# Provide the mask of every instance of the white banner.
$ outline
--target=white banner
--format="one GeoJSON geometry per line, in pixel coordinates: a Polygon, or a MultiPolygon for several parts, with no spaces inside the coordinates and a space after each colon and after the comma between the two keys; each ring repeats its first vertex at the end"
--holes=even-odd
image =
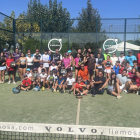
{"type": "Polygon", "coordinates": [[[82,135],[104,135],[108,136],[123,137],[127,137],[140,138],[140,128],[134,128],[122,127],[118,127],[100,126],[94,126],[76,125],[71,125],[53,124],[47,124],[29,123],[14,123],[4,122],[0,122],[0,131],[6,131],[21,132],[38,133],[50,133],[65,134],[82,135]]]}

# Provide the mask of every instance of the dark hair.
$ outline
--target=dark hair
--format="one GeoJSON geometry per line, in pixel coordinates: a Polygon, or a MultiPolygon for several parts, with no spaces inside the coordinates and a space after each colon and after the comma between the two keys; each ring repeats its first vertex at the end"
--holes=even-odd
{"type": "Polygon", "coordinates": [[[133,63],[137,63],[137,60],[134,60],[133,63]]]}
{"type": "Polygon", "coordinates": [[[103,74],[105,73],[101,70],[98,71],[103,73],[101,74],[103,74]]]}
{"type": "Polygon", "coordinates": [[[94,52],[92,52],[90,53],[94,55],[94,52]]]}
{"type": "Polygon", "coordinates": [[[83,63],[80,64],[85,66],[85,64],[83,63]]]}
{"type": "Polygon", "coordinates": [[[127,69],[124,69],[122,70],[127,72],[127,69]]]}
{"type": "Polygon", "coordinates": [[[129,61],[126,61],[126,63],[129,63],[129,61]]]}
{"type": "Polygon", "coordinates": [[[45,72],[45,69],[44,68],[40,71],[45,72]]]}
{"type": "Polygon", "coordinates": [[[112,75],[114,75],[115,73],[114,85],[115,87],[116,82],[116,73],[112,72],[114,73],[111,73],[111,81],[110,79],[111,83],[112,86],[112,80],[113,82],[112,75]]]}
{"type": "Polygon", "coordinates": [[[106,55],[109,56],[110,59],[110,55],[106,55]]]}

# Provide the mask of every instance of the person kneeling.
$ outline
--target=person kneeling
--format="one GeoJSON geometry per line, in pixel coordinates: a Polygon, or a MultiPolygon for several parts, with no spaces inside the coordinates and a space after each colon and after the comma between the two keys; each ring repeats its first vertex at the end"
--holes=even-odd
{"type": "Polygon", "coordinates": [[[78,76],[78,82],[75,84],[74,89],[74,93],[75,97],[77,95],[87,95],[88,90],[83,90],[83,87],[85,87],[86,89],[87,85],[82,82],[82,80],[81,76],[78,76]]]}
{"type": "Polygon", "coordinates": [[[25,73],[23,76],[24,79],[20,85],[20,88],[23,90],[28,92],[29,89],[31,89],[31,81],[27,76],[25,73]]]}
{"type": "Polygon", "coordinates": [[[44,67],[41,71],[42,73],[40,75],[40,83],[42,86],[42,91],[46,90],[45,89],[45,86],[47,75],[45,72],[45,71],[44,67]]]}

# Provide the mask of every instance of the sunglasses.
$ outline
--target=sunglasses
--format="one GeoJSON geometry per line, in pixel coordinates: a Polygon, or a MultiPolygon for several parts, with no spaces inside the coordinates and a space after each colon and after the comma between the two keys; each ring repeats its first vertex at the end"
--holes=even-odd
{"type": "Polygon", "coordinates": [[[83,66],[82,66],[80,67],[85,67],[83,66]]]}

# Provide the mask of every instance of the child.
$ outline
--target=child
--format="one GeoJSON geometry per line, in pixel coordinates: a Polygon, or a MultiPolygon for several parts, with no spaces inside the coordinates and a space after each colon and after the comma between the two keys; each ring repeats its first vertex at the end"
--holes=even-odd
{"type": "Polygon", "coordinates": [[[132,71],[132,67],[130,66],[128,60],[126,63],[127,74],[128,73],[132,71]]]}
{"type": "Polygon", "coordinates": [[[60,74],[57,80],[54,88],[54,92],[56,92],[57,86],[58,88],[57,92],[59,92],[63,89],[62,88],[64,89],[63,84],[64,83],[64,79],[62,74],[60,74]]]}
{"type": "Polygon", "coordinates": [[[26,70],[26,74],[29,79],[32,80],[32,73],[30,73],[30,68],[27,68],[26,70]]]}
{"type": "Polygon", "coordinates": [[[15,83],[14,74],[14,68],[15,67],[11,66],[11,62],[14,62],[14,59],[13,59],[11,54],[9,54],[9,58],[7,59],[6,60],[6,65],[9,78],[9,80],[8,84],[10,84],[11,80],[10,81],[11,78],[11,76],[12,74],[13,84],[17,84],[15,83]]]}
{"type": "Polygon", "coordinates": [[[69,94],[71,94],[71,92],[72,92],[74,88],[75,78],[74,79],[72,73],[69,73],[69,77],[68,77],[64,86],[64,91],[65,93],[65,88],[69,90],[69,94]]]}
{"type": "Polygon", "coordinates": [[[40,75],[40,82],[42,86],[43,84],[42,88],[42,92],[43,91],[45,90],[45,86],[47,75],[45,72],[45,71],[44,67],[41,71],[42,73],[40,75]]]}
{"type": "Polygon", "coordinates": [[[122,62],[122,63],[119,68],[119,74],[122,74],[123,69],[125,69],[125,62],[122,62]]]}
{"type": "Polygon", "coordinates": [[[131,80],[133,83],[135,81],[136,75],[136,69],[134,68],[133,67],[131,72],[128,72],[128,76],[131,80]]]}
{"type": "Polygon", "coordinates": [[[47,89],[49,89],[53,86],[54,80],[54,76],[52,71],[50,71],[50,75],[48,75],[46,83],[48,87],[47,89]]]}
{"type": "Polygon", "coordinates": [[[33,73],[33,77],[32,81],[33,83],[31,84],[39,86],[40,84],[40,76],[38,72],[37,68],[34,68],[33,73]]]}
{"type": "Polygon", "coordinates": [[[120,66],[119,68],[120,62],[121,61],[116,61],[116,63],[113,67],[113,72],[117,73],[116,74],[116,75],[119,74],[119,70],[120,66]]]}
{"type": "Polygon", "coordinates": [[[38,68],[38,72],[40,75],[42,71],[41,70],[46,68],[43,67],[43,63],[41,61],[40,63],[40,67],[38,68]]]}
{"type": "Polygon", "coordinates": [[[60,68],[59,71],[58,75],[60,75],[60,74],[64,76],[62,77],[66,77],[67,75],[67,71],[64,66],[64,63],[62,63],[60,68]]]}
{"type": "Polygon", "coordinates": [[[28,91],[31,87],[31,81],[27,76],[25,73],[23,76],[24,79],[20,85],[20,88],[23,90],[28,92],[28,91]]]}
{"type": "Polygon", "coordinates": [[[83,86],[84,87],[88,86],[86,85],[82,82],[82,80],[81,76],[78,76],[78,82],[75,84],[74,89],[74,95],[87,95],[88,90],[83,90],[83,86]]]}

